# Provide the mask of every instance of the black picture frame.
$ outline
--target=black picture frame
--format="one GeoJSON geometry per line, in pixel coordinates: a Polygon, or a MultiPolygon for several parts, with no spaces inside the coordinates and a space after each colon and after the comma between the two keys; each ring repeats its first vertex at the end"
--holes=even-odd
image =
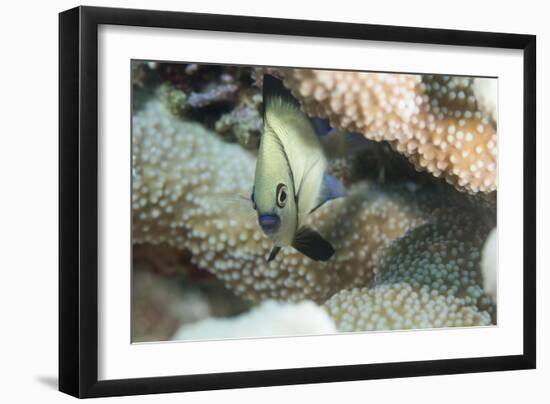
{"type": "Polygon", "coordinates": [[[535,130],[536,112],[536,36],[527,35],[312,21],[160,11],[87,7],[78,7],[59,14],[59,275],[59,390],[77,397],[95,397],[313,383],[524,369],[533,369],[536,365],[536,264],[535,130]],[[447,45],[518,49],[523,51],[524,69],[524,124],[524,180],[523,279],[523,351],[521,355],[392,363],[290,369],[98,381],[98,370],[98,127],[98,28],[101,24],[285,35],[447,45]]]}

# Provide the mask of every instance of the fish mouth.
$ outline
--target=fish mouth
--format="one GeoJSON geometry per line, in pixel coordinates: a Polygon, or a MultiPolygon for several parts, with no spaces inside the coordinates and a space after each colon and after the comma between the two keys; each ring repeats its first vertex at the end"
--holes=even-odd
{"type": "Polygon", "coordinates": [[[280,219],[278,215],[260,215],[259,218],[259,223],[262,229],[267,235],[271,235],[277,232],[280,226],[280,219]]]}

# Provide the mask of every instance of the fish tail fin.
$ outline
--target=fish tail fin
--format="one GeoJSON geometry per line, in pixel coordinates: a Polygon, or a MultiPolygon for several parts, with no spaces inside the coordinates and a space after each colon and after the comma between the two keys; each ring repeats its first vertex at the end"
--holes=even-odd
{"type": "Polygon", "coordinates": [[[302,227],[297,233],[293,242],[292,246],[301,253],[316,261],[326,261],[332,257],[335,251],[332,245],[317,232],[307,227],[302,227]]]}

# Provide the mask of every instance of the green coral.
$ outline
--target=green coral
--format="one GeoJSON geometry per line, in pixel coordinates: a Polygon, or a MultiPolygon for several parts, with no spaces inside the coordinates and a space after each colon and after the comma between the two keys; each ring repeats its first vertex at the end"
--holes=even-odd
{"type": "Polygon", "coordinates": [[[188,97],[186,93],[180,89],[179,89],[167,81],[160,86],[159,91],[160,97],[164,102],[167,107],[172,114],[176,116],[182,116],[189,110],[188,97]]]}

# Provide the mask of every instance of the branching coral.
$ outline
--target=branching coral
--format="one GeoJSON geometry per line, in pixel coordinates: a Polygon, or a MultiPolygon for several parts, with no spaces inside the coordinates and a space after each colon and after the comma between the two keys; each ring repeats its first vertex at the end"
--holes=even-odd
{"type": "Polygon", "coordinates": [[[188,112],[190,108],[188,101],[188,97],[186,93],[179,89],[166,82],[158,89],[159,97],[162,98],[172,114],[176,115],[181,116],[188,112]]]}
{"type": "MultiPolygon", "coordinates": [[[[279,68],[262,69],[258,70],[258,77],[266,71],[281,78],[284,83],[301,102],[303,109],[312,116],[328,118],[332,126],[364,134],[367,138],[378,141],[387,140],[394,149],[408,157],[418,170],[425,170],[437,177],[443,177],[459,189],[471,192],[488,192],[496,190],[496,159],[497,143],[496,124],[491,113],[480,107],[473,88],[474,80],[469,78],[442,76],[369,73],[279,68]]],[[[488,105],[484,97],[482,105],[488,105]]]]}
{"type": "Polygon", "coordinates": [[[312,214],[309,219],[313,226],[331,242],[337,251],[333,259],[326,263],[312,261],[291,248],[284,249],[274,262],[266,263],[266,257],[271,247],[269,240],[263,236],[254,218],[249,202],[242,201],[246,214],[239,213],[239,207],[235,200],[241,195],[250,195],[254,168],[254,157],[237,145],[226,143],[200,125],[179,120],[170,114],[162,103],[153,100],[133,118],[133,231],[134,243],[166,243],[191,252],[193,263],[210,271],[225,282],[231,289],[251,300],[258,301],[270,298],[293,301],[308,299],[321,302],[344,287],[367,286],[372,283],[381,249],[423,221],[429,210],[416,202],[416,193],[402,187],[388,190],[360,184],[351,189],[347,198],[329,202],[312,214]]]}
{"type": "Polygon", "coordinates": [[[259,112],[259,106],[262,98],[260,94],[257,94],[251,98],[243,97],[242,101],[230,112],[222,115],[215,125],[216,132],[223,135],[230,134],[234,135],[238,142],[244,147],[248,149],[256,150],[258,146],[263,126],[263,120],[259,112]]]}
{"type": "MultiPolygon", "coordinates": [[[[205,65],[189,64],[168,64],[159,64],[156,69],[156,78],[160,88],[156,96],[162,98],[172,114],[203,124],[208,128],[214,130],[228,141],[233,142],[238,142],[244,147],[251,150],[257,149],[263,125],[263,120],[260,112],[262,99],[261,93],[257,87],[252,85],[252,68],[237,66],[205,65]]],[[[136,69],[134,77],[139,79],[141,70],[136,69]]]]}
{"type": "Polygon", "coordinates": [[[236,91],[238,90],[238,86],[234,84],[220,84],[206,89],[202,92],[192,92],[189,96],[188,101],[190,106],[194,108],[202,108],[216,103],[232,101],[234,100],[236,91]]]}

